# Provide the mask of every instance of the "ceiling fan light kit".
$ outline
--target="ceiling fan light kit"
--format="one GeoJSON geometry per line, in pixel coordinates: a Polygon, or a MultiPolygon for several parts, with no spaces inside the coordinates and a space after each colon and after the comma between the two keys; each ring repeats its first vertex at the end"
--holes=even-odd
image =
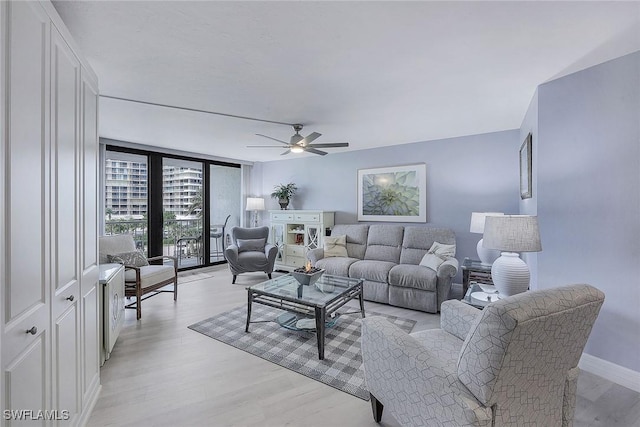
{"type": "Polygon", "coordinates": [[[256,134],[256,135],[276,141],[284,145],[258,146],[252,145],[246,147],[253,148],[286,148],[286,151],[281,154],[284,155],[291,153],[300,153],[307,152],[323,156],[327,154],[327,152],[316,149],[319,148],[332,148],[349,147],[349,143],[333,143],[311,144],[314,140],[321,136],[321,134],[317,132],[313,132],[304,138],[299,132],[303,129],[303,124],[292,124],[295,134],[290,139],[290,143],[262,134],[256,134]]]}

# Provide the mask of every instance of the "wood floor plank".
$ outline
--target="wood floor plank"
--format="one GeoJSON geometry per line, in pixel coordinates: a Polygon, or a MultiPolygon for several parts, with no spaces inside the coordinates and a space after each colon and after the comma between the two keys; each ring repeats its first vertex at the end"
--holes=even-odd
{"type": "MultiPolygon", "coordinates": [[[[179,300],[174,303],[171,294],[160,294],[143,302],[141,321],[136,321],[134,310],[127,310],[124,327],[110,358],[101,369],[102,392],[89,421],[88,426],[232,426],[398,426],[389,414],[384,414],[381,425],[373,421],[369,403],[299,374],[212,339],[187,328],[191,324],[246,303],[246,287],[267,279],[264,273],[251,273],[240,275],[235,285],[231,284],[231,276],[226,266],[207,268],[202,280],[194,280],[195,274],[188,275],[189,282],[180,285],[179,300]]],[[[583,371],[579,379],[575,427],[602,426],[640,427],[640,394],[583,371]]],[[[365,302],[366,312],[378,312],[417,320],[414,331],[439,327],[439,316],[390,306],[365,302]]],[[[460,286],[455,286],[453,292],[461,293],[460,286]]]]}

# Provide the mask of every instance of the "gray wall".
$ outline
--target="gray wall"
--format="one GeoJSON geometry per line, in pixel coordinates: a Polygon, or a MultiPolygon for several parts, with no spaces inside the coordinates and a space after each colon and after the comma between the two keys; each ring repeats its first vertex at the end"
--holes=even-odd
{"type": "Polygon", "coordinates": [[[640,51],[539,86],[538,92],[539,114],[537,211],[539,216],[543,249],[538,255],[538,286],[544,288],[573,283],[590,283],[605,292],[606,299],[585,351],[592,355],[636,371],[640,371],[640,145],[640,51]]]}
{"type": "MultiPolygon", "coordinates": [[[[538,179],[537,175],[538,171],[538,140],[539,136],[538,127],[538,91],[536,90],[523,120],[520,130],[520,145],[530,132],[532,135],[532,197],[527,199],[520,199],[519,206],[521,214],[532,215],[537,215],[537,208],[538,190],[537,185],[538,179]]],[[[537,258],[538,254],[535,252],[521,254],[521,256],[529,267],[531,274],[530,285],[530,289],[538,289],[537,264],[538,266],[537,258]]]]}
{"type": "MultiPolygon", "coordinates": [[[[475,246],[481,235],[469,233],[470,218],[473,211],[500,211],[508,213],[517,213],[519,196],[518,166],[519,130],[501,132],[341,153],[333,153],[323,157],[317,156],[296,159],[291,154],[288,160],[265,162],[254,170],[261,171],[262,193],[266,199],[267,209],[279,209],[277,201],[268,197],[274,186],[282,183],[295,182],[300,189],[293,199],[289,209],[321,209],[336,212],[336,223],[357,223],[356,179],[358,169],[420,163],[425,163],[427,168],[427,220],[429,224],[446,226],[453,229],[457,236],[457,259],[462,260],[466,257],[477,259],[475,246]]],[[[459,274],[457,281],[462,282],[459,274]]]]}

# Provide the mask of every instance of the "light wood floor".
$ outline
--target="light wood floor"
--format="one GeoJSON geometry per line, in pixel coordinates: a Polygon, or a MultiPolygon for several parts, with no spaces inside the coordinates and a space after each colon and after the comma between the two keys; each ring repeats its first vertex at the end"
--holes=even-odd
{"type": "MultiPolygon", "coordinates": [[[[203,271],[182,274],[183,280],[192,280],[180,287],[178,301],[174,304],[171,294],[161,294],[143,302],[142,319],[137,323],[134,310],[127,310],[125,325],[110,358],[101,369],[102,392],[89,420],[88,426],[374,426],[369,403],[188,329],[188,325],[246,303],[246,286],[265,280],[265,274],[253,273],[240,275],[235,285],[231,285],[231,276],[226,265],[204,270],[213,277],[203,277],[203,271]]],[[[583,371],[579,379],[575,426],[640,426],[640,394],[583,371]]],[[[439,316],[365,302],[367,310],[400,315],[417,321],[415,330],[439,327],[439,316]]],[[[382,426],[398,426],[389,414],[383,414],[382,426]]]]}

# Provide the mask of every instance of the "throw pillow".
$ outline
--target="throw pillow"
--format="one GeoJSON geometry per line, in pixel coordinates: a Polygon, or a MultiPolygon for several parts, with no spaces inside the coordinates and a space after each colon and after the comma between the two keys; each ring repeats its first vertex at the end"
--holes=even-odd
{"type": "Polygon", "coordinates": [[[238,252],[243,252],[254,251],[265,252],[265,244],[266,242],[264,238],[259,239],[238,239],[236,240],[238,248],[238,252]]]}
{"type": "Polygon", "coordinates": [[[438,243],[439,242],[434,242],[430,249],[429,248],[428,253],[434,254],[445,260],[449,258],[455,257],[456,249],[456,245],[454,244],[451,245],[438,243]]]}
{"type": "Polygon", "coordinates": [[[421,261],[419,265],[429,268],[437,272],[438,267],[444,262],[444,259],[443,259],[436,255],[430,253],[426,253],[428,254],[425,254],[421,261]]]}
{"type": "Polygon", "coordinates": [[[124,265],[129,266],[141,267],[149,265],[147,259],[141,251],[137,250],[135,251],[116,254],[111,254],[107,255],[108,261],[114,263],[119,263],[124,265]]]}
{"type": "Polygon", "coordinates": [[[324,238],[324,257],[348,257],[346,246],[346,235],[341,235],[339,236],[328,236],[324,238]]]}

